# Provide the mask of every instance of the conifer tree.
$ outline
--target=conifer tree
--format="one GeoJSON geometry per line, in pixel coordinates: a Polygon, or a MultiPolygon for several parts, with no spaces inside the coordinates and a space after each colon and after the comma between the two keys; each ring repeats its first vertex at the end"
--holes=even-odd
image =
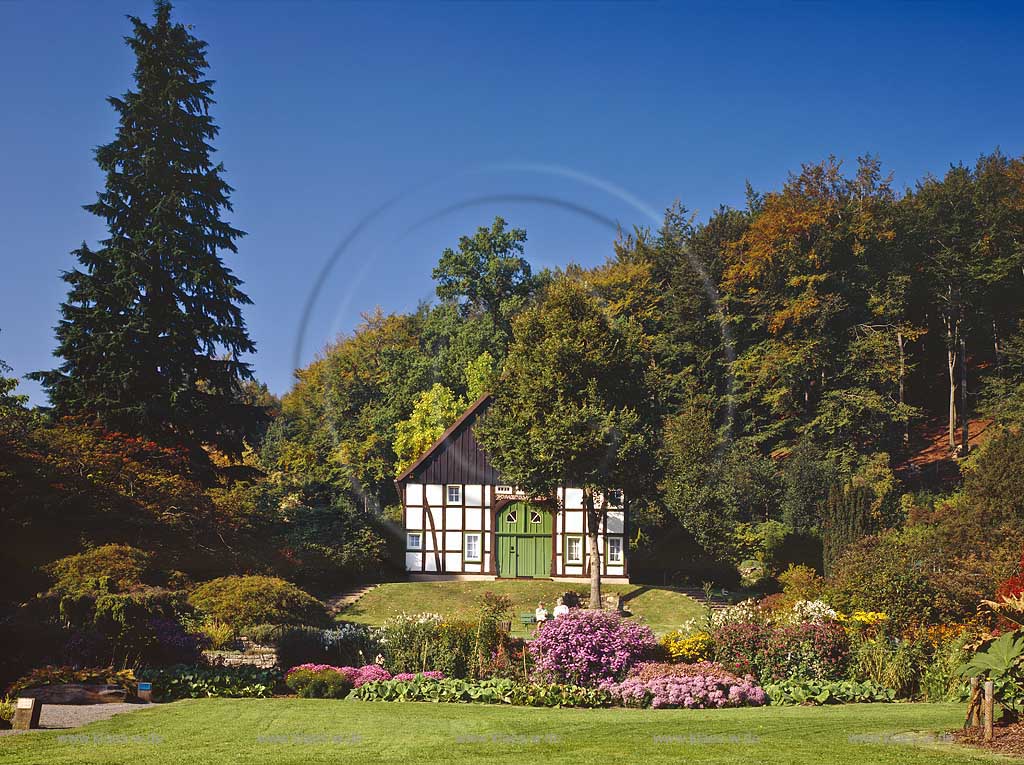
{"type": "Polygon", "coordinates": [[[44,383],[57,414],[88,417],[114,429],[182,443],[198,454],[200,445],[211,445],[233,455],[240,452],[245,435],[263,417],[263,409],[242,402],[239,382],[253,377],[249,366],[239,357],[254,350],[239,307],[250,302],[221,256],[222,251],[237,252],[235,241],[245,234],[221,219],[222,211],[231,210],[229,185],[222,178],[224,168],[210,159],[218,129],[210,115],[214,82],[206,78],[206,43],[191,35],[185,25],[171,21],[171,3],[157,0],[153,24],[129,16],[135,31],[125,40],[136,56],[135,89],[108,100],[120,117],[114,141],[95,149],[96,162],[106,174],[105,188],[86,209],[105,220],[110,234],[96,250],[84,243],[74,253],[80,265],[62,276],[70,286],[57,329],[59,369],[34,375],[44,383]]]}
{"type": "Polygon", "coordinates": [[[846,548],[872,531],[871,506],[871,491],[868,487],[851,485],[843,486],[834,485],[829,492],[828,498],[823,507],[823,556],[826,575],[830,575],[836,562],[846,548]]]}

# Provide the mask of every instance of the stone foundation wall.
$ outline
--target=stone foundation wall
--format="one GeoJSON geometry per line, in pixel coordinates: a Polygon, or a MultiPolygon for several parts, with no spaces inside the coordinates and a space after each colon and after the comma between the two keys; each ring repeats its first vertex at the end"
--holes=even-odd
{"type": "Polygon", "coordinates": [[[270,669],[277,666],[277,654],[272,648],[262,647],[255,647],[251,645],[242,651],[204,651],[203,654],[207,661],[212,664],[231,667],[249,665],[264,669],[270,669]]]}

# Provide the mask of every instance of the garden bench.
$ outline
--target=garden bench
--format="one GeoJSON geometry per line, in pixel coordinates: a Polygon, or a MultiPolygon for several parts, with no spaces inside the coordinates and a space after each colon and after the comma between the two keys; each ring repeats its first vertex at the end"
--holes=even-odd
{"type": "Polygon", "coordinates": [[[529,612],[525,612],[520,614],[520,621],[523,626],[529,626],[536,623],[536,619],[534,614],[529,612]]]}

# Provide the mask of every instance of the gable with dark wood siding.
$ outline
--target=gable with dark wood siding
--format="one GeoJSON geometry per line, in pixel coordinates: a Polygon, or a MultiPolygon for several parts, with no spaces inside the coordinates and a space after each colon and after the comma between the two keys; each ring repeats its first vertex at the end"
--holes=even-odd
{"type": "Polygon", "coordinates": [[[473,432],[473,426],[490,405],[491,395],[485,395],[472,404],[460,417],[424,454],[396,479],[400,485],[408,482],[438,484],[497,484],[502,482],[492,466],[483,448],[479,445],[473,432]]]}

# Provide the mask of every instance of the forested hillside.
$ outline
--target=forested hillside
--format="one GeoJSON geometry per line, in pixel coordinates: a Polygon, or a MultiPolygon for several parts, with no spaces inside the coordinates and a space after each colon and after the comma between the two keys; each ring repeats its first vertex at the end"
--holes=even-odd
{"type": "Polygon", "coordinates": [[[527,260],[527,233],[497,218],[441,254],[433,274],[439,299],[405,315],[370,309],[357,329],[327,345],[279,403],[255,383],[239,386],[236,403],[272,414],[270,426],[247,436],[241,461],[208,442],[202,461],[162,425],[120,434],[100,411],[27,412],[9,383],[4,398],[4,522],[20,541],[19,562],[31,568],[86,544],[119,541],[158,551],[166,568],[202,577],[230,570],[276,570],[310,585],[328,586],[381,569],[396,501],[392,478],[501,375],[519,316],[530,305],[543,312],[549,284],[567,279],[583,284],[609,318],[640,337],[649,381],[643,409],[656,436],[657,455],[646,495],[635,496],[637,575],[662,580],[713,576],[728,581],[738,563],[760,562],[768,573],[799,560],[828,569],[855,540],[930,514],[951,514],[966,522],[983,510],[956,487],[960,474],[927,469],[937,454],[969,472],[987,463],[966,452],[972,422],[992,420],[993,450],[1016,449],[1017,428],[1024,413],[1024,162],[996,152],[900,191],[893,188],[880,162],[869,158],[848,169],[833,159],[802,167],[774,191],[748,191],[746,209],[723,208],[699,221],[679,202],[668,209],[661,229],[623,232],[600,267],[533,273],[527,260]]]}

